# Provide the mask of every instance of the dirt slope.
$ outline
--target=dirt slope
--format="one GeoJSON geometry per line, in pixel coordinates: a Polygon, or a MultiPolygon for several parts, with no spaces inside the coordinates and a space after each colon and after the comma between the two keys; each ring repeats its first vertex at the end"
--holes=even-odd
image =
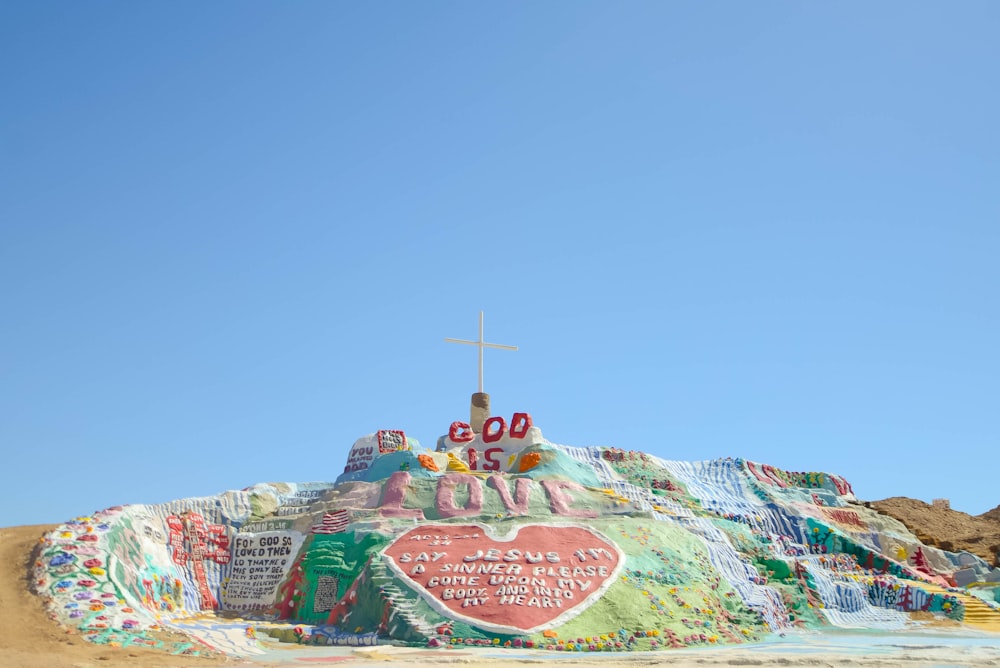
{"type": "Polygon", "coordinates": [[[978,517],[992,521],[996,522],[1000,525],[1000,505],[991,510],[984,513],[978,517]]]}
{"type": "Polygon", "coordinates": [[[1000,506],[979,516],[972,516],[964,512],[933,506],[922,501],[904,497],[892,497],[884,500],[869,502],[872,508],[900,521],[923,542],[950,551],[965,550],[981,557],[994,566],[1000,565],[997,555],[1000,550],[1000,506]]]}

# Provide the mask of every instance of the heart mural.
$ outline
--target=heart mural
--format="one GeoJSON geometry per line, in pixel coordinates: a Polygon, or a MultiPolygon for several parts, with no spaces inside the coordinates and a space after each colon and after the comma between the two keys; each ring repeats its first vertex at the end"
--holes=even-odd
{"type": "Polygon", "coordinates": [[[383,550],[382,555],[392,570],[442,615],[460,620],[487,631],[512,634],[535,632],[560,625],[587,609],[613,584],[624,563],[624,555],[616,545],[599,533],[587,527],[572,525],[531,524],[515,528],[505,537],[496,537],[486,525],[423,524],[406,532],[383,550]]]}

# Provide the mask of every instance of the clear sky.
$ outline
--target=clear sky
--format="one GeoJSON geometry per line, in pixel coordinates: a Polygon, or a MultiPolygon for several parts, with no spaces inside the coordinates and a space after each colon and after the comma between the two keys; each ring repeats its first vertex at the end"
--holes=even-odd
{"type": "Polygon", "coordinates": [[[334,480],[355,438],[393,427],[431,447],[453,420],[467,419],[469,394],[476,390],[476,350],[442,340],[477,337],[478,312],[485,310],[487,340],[520,346],[519,352],[487,351],[485,381],[497,415],[527,410],[551,442],[642,450],[673,460],[739,456],[790,469],[844,474],[862,499],[949,497],[954,507],[977,515],[999,504],[1000,288],[1000,6],[995,2],[406,2],[1,3],[0,19],[0,525],[58,522],[108,506],[213,494],[266,481],[334,480]]]}

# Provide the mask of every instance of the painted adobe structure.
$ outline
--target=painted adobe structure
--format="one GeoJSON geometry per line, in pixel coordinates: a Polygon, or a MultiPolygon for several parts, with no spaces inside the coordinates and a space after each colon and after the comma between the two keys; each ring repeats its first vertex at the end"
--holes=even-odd
{"type": "Polygon", "coordinates": [[[55,619],[100,643],[161,645],[172,651],[195,651],[205,646],[236,655],[253,655],[263,637],[310,644],[502,645],[561,651],[631,651],[747,642],[797,627],[859,627],[891,630],[916,625],[910,612],[925,611],[986,630],[1000,630],[994,594],[1000,573],[969,553],[952,554],[921,544],[903,525],[858,503],[848,482],[835,474],[791,472],[736,458],[697,462],[667,461],[635,450],[557,445],[546,440],[526,413],[489,418],[479,434],[459,421],[429,450],[401,431],[384,430],[360,439],[351,447],[344,472],[333,482],[260,484],[238,491],[162,504],[116,507],[68,522],[41,540],[35,564],[35,585],[55,619]],[[192,642],[164,646],[157,629],[182,631],[192,642]]]}

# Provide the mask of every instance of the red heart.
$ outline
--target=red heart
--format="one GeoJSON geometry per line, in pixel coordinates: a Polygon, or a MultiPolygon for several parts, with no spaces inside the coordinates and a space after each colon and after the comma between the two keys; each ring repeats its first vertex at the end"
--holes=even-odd
{"type": "Polygon", "coordinates": [[[482,525],[423,524],[408,531],[383,550],[382,554],[393,571],[416,591],[438,612],[487,631],[502,633],[530,633],[557,626],[580,614],[601,596],[614,582],[624,563],[624,555],[614,543],[589,527],[535,524],[517,527],[507,536],[495,539],[492,528],[482,525]]]}

